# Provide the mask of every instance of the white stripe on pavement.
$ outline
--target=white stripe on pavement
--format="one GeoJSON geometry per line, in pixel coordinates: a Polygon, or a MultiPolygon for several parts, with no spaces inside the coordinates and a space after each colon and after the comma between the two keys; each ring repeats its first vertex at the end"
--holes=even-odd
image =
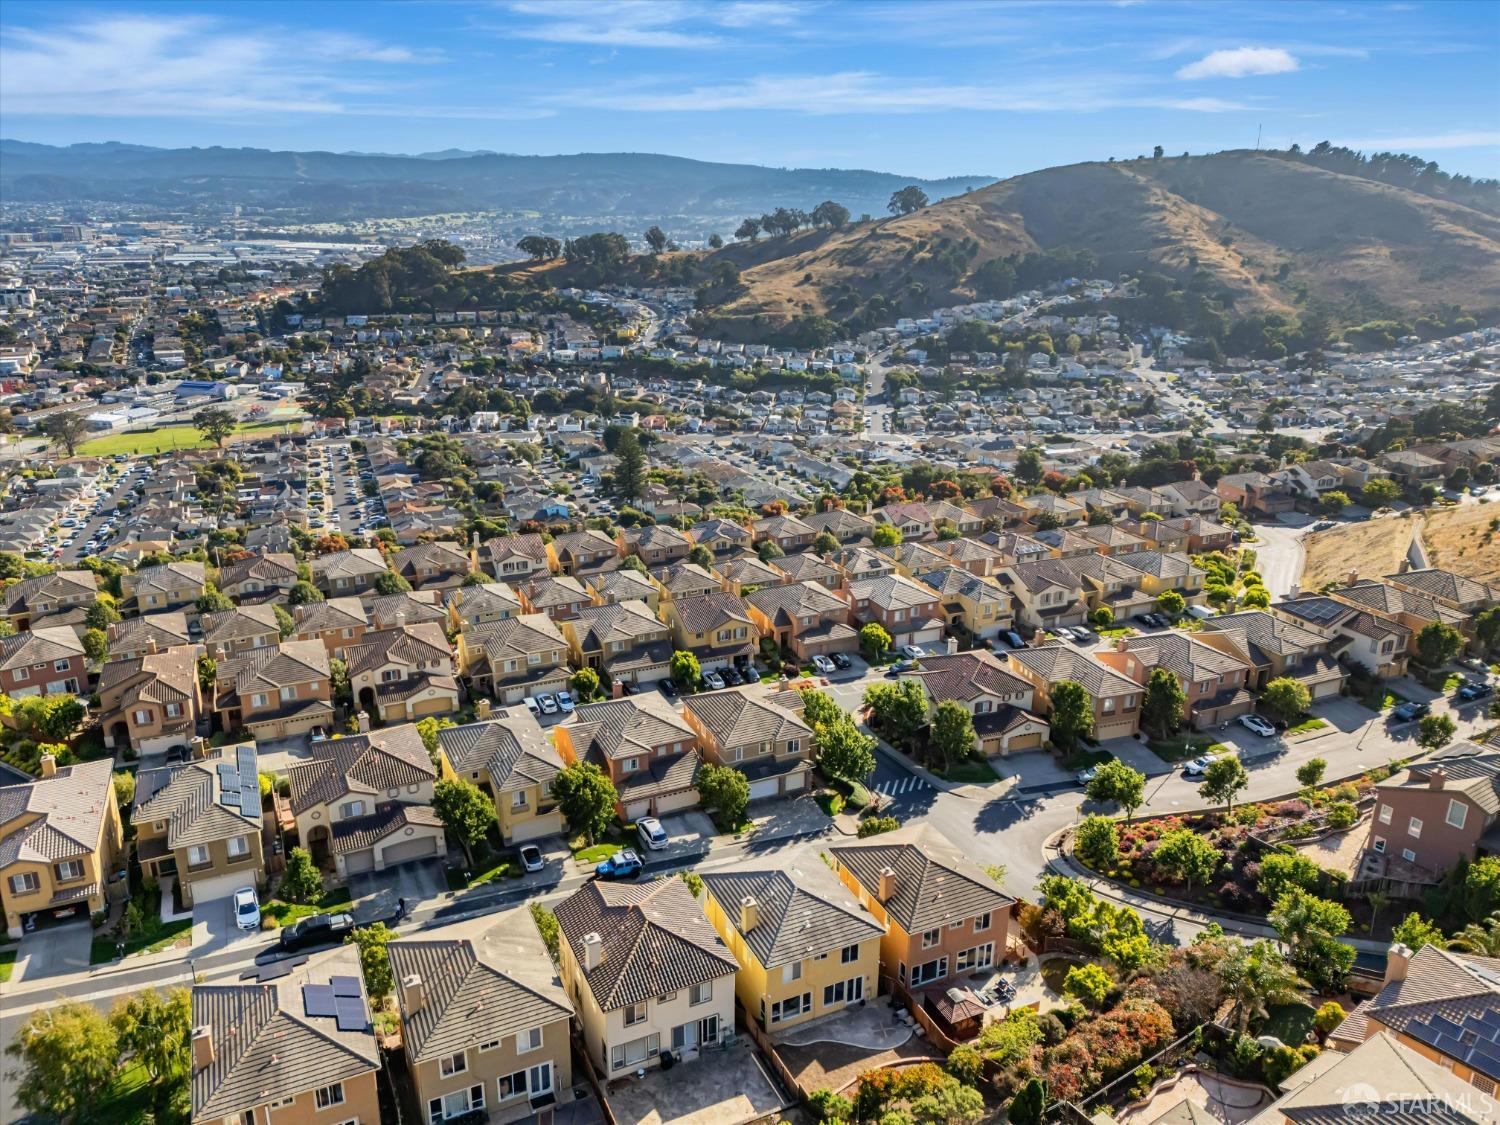
{"type": "Polygon", "coordinates": [[[910,775],[904,778],[894,781],[883,782],[875,787],[875,791],[885,796],[898,796],[921,789],[930,788],[929,784],[924,779],[914,775],[910,775]]]}

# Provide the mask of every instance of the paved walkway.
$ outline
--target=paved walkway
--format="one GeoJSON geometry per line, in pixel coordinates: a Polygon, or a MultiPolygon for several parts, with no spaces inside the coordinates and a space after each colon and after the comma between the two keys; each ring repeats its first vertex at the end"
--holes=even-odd
{"type": "Polygon", "coordinates": [[[817,1043],[836,1043],[876,1051],[893,1049],[912,1037],[913,1029],[904,1023],[893,1021],[890,1008],[880,1004],[870,1004],[863,1007],[854,1008],[779,1032],[774,1037],[777,1045],[808,1046],[817,1043]]]}

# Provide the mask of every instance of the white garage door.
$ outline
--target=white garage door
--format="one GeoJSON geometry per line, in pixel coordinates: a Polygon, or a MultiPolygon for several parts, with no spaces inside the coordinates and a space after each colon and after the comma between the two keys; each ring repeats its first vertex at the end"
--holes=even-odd
{"type": "Polygon", "coordinates": [[[639,800],[625,805],[625,812],[627,820],[634,821],[650,814],[650,800],[639,800]]]}
{"type": "Polygon", "coordinates": [[[935,627],[930,629],[918,630],[913,633],[911,643],[920,644],[926,644],[936,642],[941,640],[943,636],[943,631],[941,627],[935,627]]]}
{"type": "Polygon", "coordinates": [[[372,850],[368,849],[348,854],[343,857],[345,873],[350,875],[371,872],[374,868],[374,854],[372,850]]]}
{"type": "Polygon", "coordinates": [[[787,776],[784,789],[788,792],[800,790],[803,788],[806,780],[806,775],[800,773],[787,776]]]}
{"type": "Polygon", "coordinates": [[[249,871],[218,876],[192,882],[189,884],[194,905],[230,896],[237,890],[243,887],[253,885],[255,881],[255,874],[249,871]]]}
{"type": "Polygon", "coordinates": [[[752,782],[749,788],[749,798],[753,800],[778,796],[780,791],[778,778],[771,778],[760,781],[752,782]]]}
{"type": "Polygon", "coordinates": [[[1337,680],[1332,680],[1312,686],[1310,693],[1312,699],[1321,699],[1336,696],[1339,691],[1339,684],[1337,680]]]}
{"type": "Polygon", "coordinates": [[[432,857],[435,853],[435,840],[431,837],[423,837],[392,845],[383,851],[383,865],[387,867],[404,862],[432,857]]]}

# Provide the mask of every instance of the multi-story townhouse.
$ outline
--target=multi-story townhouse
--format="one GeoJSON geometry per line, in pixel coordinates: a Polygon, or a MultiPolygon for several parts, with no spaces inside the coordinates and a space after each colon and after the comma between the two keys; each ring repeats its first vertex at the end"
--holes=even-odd
{"type": "Polygon", "coordinates": [[[916,580],[937,592],[941,611],[951,632],[972,642],[991,641],[1001,633],[1012,628],[1014,621],[1011,595],[992,579],[977,576],[966,570],[953,565],[941,569],[917,574],[916,580]]]}
{"type": "Polygon", "coordinates": [[[807,662],[814,656],[857,652],[859,645],[858,633],[851,623],[852,615],[847,593],[834,592],[814,581],[762,587],[748,595],[745,601],[761,635],[775,640],[780,647],[800,662],[807,662]]]}
{"type": "Polygon", "coordinates": [[[552,783],[565,761],[548,740],[536,717],[525,707],[514,707],[491,712],[489,700],[481,700],[476,705],[477,722],[442,729],[438,734],[439,754],[438,766],[443,777],[461,777],[476,785],[494,800],[501,839],[508,846],[563,832],[565,824],[552,795],[552,783]]]}
{"type": "Polygon", "coordinates": [[[1369,674],[1383,679],[1404,675],[1412,642],[1410,629],[1367,610],[1323,595],[1306,594],[1281,600],[1273,604],[1272,611],[1330,639],[1330,652],[1363,668],[1369,674]]]}
{"type": "Polygon", "coordinates": [[[650,577],[659,590],[659,601],[700,597],[725,590],[725,583],[717,573],[696,563],[681,561],[652,571],[650,577]]]}
{"type": "Polygon", "coordinates": [[[105,885],[116,876],[123,847],[123,829],[111,779],[112,762],[106,759],[59,768],[53,754],[42,755],[39,778],[4,787],[0,803],[0,905],[9,938],[21,938],[28,917],[80,907],[91,915],[107,908],[105,885]]]}
{"type": "Polygon", "coordinates": [[[367,632],[359,644],[345,649],[348,678],[356,708],[387,722],[413,722],[425,716],[451,714],[459,709],[460,697],[454,673],[454,654],[440,625],[429,622],[367,632]]]}
{"type": "Polygon", "coordinates": [[[880,952],[885,930],[821,859],[815,848],[803,848],[768,859],[751,858],[704,874],[704,913],[740,964],[735,979],[736,992],[745,1012],[767,1031],[779,1031],[856,1006],[878,995],[880,952]]]}
{"type": "Polygon", "coordinates": [[[1052,712],[1051,693],[1057,684],[1067,681],[1079,683],[1089,696],[1093,711],[1093,737],[1099,740],[1132,736],[1138,732],[1143,689],[1136,682],[1077,649],[1061,644],[1048,644],[1009,652],[1005,657],[1010,670],[1030,682],[1034,690],[1034,705],[1037,713],[1048,717],[1052,712]]]}
{"type": "Polygon", "coordinates": [[[903,575],[897,574],[855,581],[849,584],[848,591],[855,621],[860,625],[875,623],[884,627],[896,646],[929,644],[940,641],[944,632],[944,621],[940,605],[940,595],[930,587],[903,575]]]}
{"type": "Polygon", "coordinates": [[[1483,582],[1449,571],[1436,568],[1422,568],[1385,576],[1385,580],[1403,588],[1426,595],[1451,607],[1472,615],[1489,606],[1500,604],[1500,586],[1483,582]]]}
{"type": "Polygon", "coordinates": [[[523,583],[536,576],[557,571],[559,563],[550,546],[539,534],[527,533],[494,538],[482,544],[478,555],[480,569],[502,582],[523,583]]]}
{"type": "Polygon", "coordinates": [[[751,526],[754,543],[773,542],[786,554],[797,553],[809,549],[818,533],[811,525],[791,514],[781,514],[767,517],[754,521],[751,526]]]}
{"type": "Polygon", "coordinates": [[[716,670],[752,659],[757,650],[760,636],[759,629],[743,600],[736,595],[721,592],[695,597],[664,600],[660,611],[672,629],[675,648],[694,653],[704,671],[716,670]]]}
{"type": "Polygon", "coordinates": [[[296,557],[289,553],[269,552],[248,556],[225,564],[219,571],[218,588],[223,593],[241,604],[252,604],[268,601],[282,601],[299,579],[296,557]]]}
{"type": "Polygon", "coordinates": [[[810,551],[798,554],[785,556],[774,561],[774,568],[784,576],[783,581],[790,582],[814,581],[831,589],[839,588],[844,580],[844,573],[838,566],[810,551]]]}
{"type": "Polygon", "coordinates": [[[507,706],[540,695],[566,689],[570,674],[567,664],[568,642],[556,624],[544,614],[530,613],[465,629],[457,638],[459,669],[475,693],[492,697],[507,706]]]}
{"type": "Polygon", "coordinates": [[[672,645],[670,628],[650,611],[645,602],[631,601],[617,604],[588,607],[582,611],[577,619],[561,622],[561,632],[568,642],[571,658],[576,666],[595,670],[604,684],[609,682],[648,685],[669,677],[672,645]]]}
{"type": "Polygon", "coordinates": [[[329,657],[324,646],[316,641],[287,641],[223,660],[216,669],[214,710],[224,731],[244,728],[256,741],[277,740],[303,734],[331,731],[334,718],[329,657]]]}
{"type": "Polygon", "coordinates": [[[876,522],[869,517],[845,508],[833,508],[828,511],[806,516],[803,521],[813,530],[815,539],[820,534],[830,534],[842,544],[847,545],[868,542],[876,522]]]}
{"type": "Polygon", "coordinates": [[[181,610],[129,618],[110,624],[107,633],[108,654],[110,660],[133,659],[151,652],[192,643],[193,638],[185,614],[181,610]]]}
{"type": "Polygon", "coordinates": [[[186,750],[206,715],[197,664],[204,651],[200,645],[184,645],[126,660],[111,660],[102,668],[98,685],[100,721],[106,747],[117,750],[129,747],[139,753],[176,748],[186,750]]]}
{"type": "Polygon", "coordinates": [[[451,592],[447,600],[447,613],[450,628],[461,632],[468,628],[516,617],[524,612],[519,595],[508,584],[500,582],[487,582],[479,585],[463,586],[451,592]]]}
{"type": "Polygon", "coordinates": [[[1098,660],[1144,687],[1157,668],[1165,668],[1177,678],[1185,696],[1185,712],[1180,719],[1195,730],[1217,726],[1254,709],[1255,700],[1247,687],[1253,666],[1233,653],[1205,643],[1186,633],[1166,632],[1117,639],[1113,648],[1100,649],[1095,655],[1098,660]]]}
{"type": "Polygon", "coordinates": [[[53,694],[79,695],[88,689],[88,660],[82,644],[73,628],[44,626],[0,638],[0,691],[13,698],[53,694]]]}
{"type": "Polygon", "coordinates": [[[986,649],[925,658],[919,667],[905,674],[916,678],[927,693],[933,711],[946,700],[958,703],[973,716],[975,752],[991,758],[1043,747],[1050,733],[1048,722],[1033,712],[1035,689],[1031,682],[1015,673],[997,656],[986,649]]]}
{"type": "Polygon", "coordinates": [[[696,730],[659,695],[651,694],[581,705],[569,721],[553,729],[558,751],[566,762],[589,761],[603,769],[611,778],[618,796],[617,811],[626,821],[678,811],[698,805],[696,785],[700,767],[696,730]]]}
{"type": "Polygon", "coordinates": [[[1207,573],[1192,563],[1186,554],[1148,550],[1112,556],[1112,562],[1128,567],[1139,575],[1138,586],[1143,593],[1155,599],[1170,591],[1180,594],[1189,605],[1202,603],[1207,573]]]}
{"type": "Polygon", "coordinates": [[[16,631],[25,631],[53,616],[63,614],[70,610],[84,609],[93,604],[98,595],[98,582],[94,574],[87,570],[61,570],[50,574],[20,580],[5,588],[0,594],[3,599],[5,617],[16,631]]]}
{"type": "Polygon", "coordinates": [[[139,613],[150,613],[190,606],[207,591],[206,564],[193,561],[174,561],[169,563],[146,567],[134,572],[127,572],[121,576],[122,605],[139,613]]]}
{"type": "Polygon", "coordinates": [[[565,575],[544,575],[533,579],[520,590],[523,607],[528,614],[544,614],[555,622],[576,619],[583,608],[595,604],[593,594],[579,579],[565,575]]]}
{"type": "Polygon", "coordinates": [[[293,609],[294,629],[292,640],[320,640],[331,658],[344,659],[347,650],[362,643],[369,626],[365,609],[357,597],[348,596],[297,606],[293,609]]]}
{"type": "Polygon", "coordinates": [[[726,557],[751,549],[753,545],[753,535],[749,529],[731,520],[719,518],[712,518],[695,523],[688,531],[694,545],[702,545],[718,557],[726,557]]]}
{"type": "Polygon", "coordinates": [[[379,550],[371,548],[355,548],[317,556],[310,563],[313,584],[328,598],[362,594],[373,588],[375,582],[381,575],[389,572],[385,557],[379,550]]]}
{"type": "Polygon", "coordinates": [[[458,542],[438,541],[418,544],[394,553],[390,559],[391,568],[415,589],[452,589],[458,587],[475,568],[478,560],[458,542]]]}
{"type": "Polygon", "coordinates": [[[1314,701],[1339,695],[1347,678],[1347,673],[1332,655],[1329,638],[1293,622],[1263,610],[1247,610],[1205,619],[1202,630],[1196,635],[1201,642],[1218,647],[1251,665],[1253,670],[1248,683],[1253,690],[1261,690],[1271,679],[1292,678],[1303,684],[1314,701]]]}
{"type": "Polygon", "coordinates": [[[198,620],[199,638],[209,656],[216,661],[247,654],[256,650],[274,647],[280,641],[280,627],[272,604],[242,606],[226,611],[204,614],[198,620]]]}
{"type": "Polygon", "coordinates": [[[444,600],[444,592],[437,589],[425,589],[382,595],[368,593],[359,598],[373,629],[388,629],[403,624],[437,623],[446,629],[450,623],[444,600]]]}
{"type": "Polygon", "coordinates": [[[585,583],[596,605],[609,605],[632,601],[643,602],[653,614],[657,612],[661,598],[661,589],[650,577],[632,568],[621,567],[612,570],[600,571],[587,576],[585,583]]]}
{"type": "Polygon", "coordinates": [[[570,532],[556,537],[550,545],[562,574],[574,577],[582,577],[607,573],[619,567],[620,555],[616,541],[598,529],[587,529],[577,532],[570,532]]]}
{"type": "Polygon", "coordinates": [[[812,730],[801,718],[802,696],[797,690],[770,691],[758,684],[687,697],[681,716],[697,734],[699,748],[705,760],[739,769],[749,778],[750,800],[805,793],[810,783],[812,730]]]}
{"type": "Polygon", "coordinates": [[[1054,559],[1031,560],[1005,565],[997,576],[1000,585],[1011,593],[1014,599],[1015,619],[1028,630],[1046,629],[1060,625],[1084,624],[1090,608],[1085,598],[1084,583],[1079,576],[1078,566],[1087,561],[1086,557],[1068,560],[1054,559]]]}

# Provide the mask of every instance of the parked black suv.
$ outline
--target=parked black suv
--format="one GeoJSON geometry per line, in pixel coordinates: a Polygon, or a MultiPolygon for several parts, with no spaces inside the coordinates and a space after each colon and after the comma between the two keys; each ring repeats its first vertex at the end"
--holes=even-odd
{"type": "Polygon", "coordinates": [[[279,936],[278,945],[283,952],[293,952],[317,946],[341,943],[355,928],[355,921],[349,913],[334,914],[318,914],[307,917],[283,929],[279,936]]]}

